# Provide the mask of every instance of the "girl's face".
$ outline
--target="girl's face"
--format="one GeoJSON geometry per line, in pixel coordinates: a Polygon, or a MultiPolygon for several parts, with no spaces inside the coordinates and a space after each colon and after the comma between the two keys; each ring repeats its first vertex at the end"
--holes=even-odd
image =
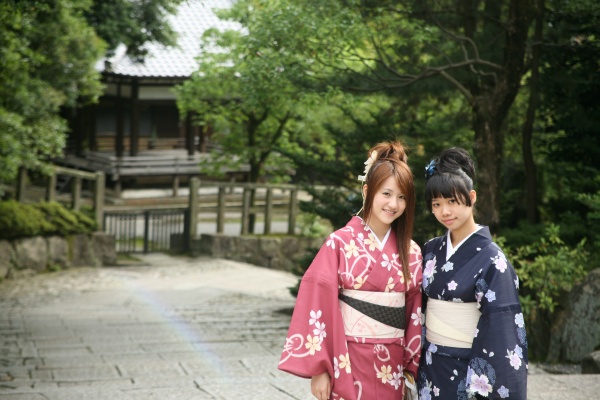
{"type": "Polygon", "coordinates": [[[402,215],[406,207],[406,201],[404,195],[400,190],[394,177],[390,176],[383,183],[374,195],[371,212],[366,221],[372,230],[379,236],[385,234],[393,221],[402,215]]]}
{"type": "MultiPolygon", "coordinates": [[[[458,233],[464,230],[467,231],[473,228],[474,223],[473,210],[473,206],[467,206],[455,198],[434,198],[432,201],[432,211],[439,222],[452,232],[458,233]]],[[[475,191],[470,191],[471,204],[475,204],[476,196],[475,191]]]]}

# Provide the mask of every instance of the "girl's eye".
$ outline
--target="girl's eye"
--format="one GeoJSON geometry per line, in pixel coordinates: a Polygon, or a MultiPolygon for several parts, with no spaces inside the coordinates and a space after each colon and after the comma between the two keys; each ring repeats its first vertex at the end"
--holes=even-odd
{"type": "Polygon", "coordinates": [[[433,203],[432,206],[434,208],[439,206],[439,204],[437,203],[433,203]]]}
{"type": "Polygon", "coordinates": [[[405,196],[404,195],[400,195],[399,198],[401,199],[405,199],[405,196]]]}
{"type": "Polygon", "coordinates": [[[388,196],[391,195],[387,192],[384,192],[383,194],[384,196],[388,196]]]}

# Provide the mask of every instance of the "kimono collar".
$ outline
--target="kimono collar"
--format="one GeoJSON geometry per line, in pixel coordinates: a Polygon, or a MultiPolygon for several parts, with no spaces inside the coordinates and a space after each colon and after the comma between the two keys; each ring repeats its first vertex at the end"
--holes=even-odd
{"type": "Polygon", "coordinates": [[[456,252],[459,247],[469,239],[472,235],[476,233],[484,227],[482,225],[478,225],[476,230],[473,231],[454,247],[452,245],[450,231],[447,232],[446,239],[446,260],[447,260],[456,252]]]}
{"type": "Polygon", "coordinates": [[[360,220],[361,224],[364,228],[364,230],[367,230],[374,234],[373,235],[379,246],[379,249],[383,249],[385,245],[386,244],[391,232],[391,225],[383,239],[381,241],[375,233],[369,226],[361,217],[356,216],[352,218],[356,218],[360,220]]]}

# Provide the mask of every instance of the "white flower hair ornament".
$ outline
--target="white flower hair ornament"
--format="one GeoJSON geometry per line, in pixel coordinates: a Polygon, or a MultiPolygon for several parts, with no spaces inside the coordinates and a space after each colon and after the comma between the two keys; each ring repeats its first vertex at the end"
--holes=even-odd
{"type": "Polygon", "coordinates": [[[365,168],[363,174],[365,175],[359,175],[358,178],[359,181],[363,182],[365,181],[369,171],[377,159],[377,155],[378,155],[377,151],[373,150],[370,155],[368,159],[364,162],[365,166],[365,168]]]}

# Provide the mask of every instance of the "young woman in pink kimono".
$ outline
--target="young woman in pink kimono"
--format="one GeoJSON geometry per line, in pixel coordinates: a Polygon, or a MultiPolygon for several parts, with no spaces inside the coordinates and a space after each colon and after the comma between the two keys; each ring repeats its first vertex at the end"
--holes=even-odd
{"type": "Polygon", "coordinates": [[[407,158],[403,146],[397,142],[385,142],[374,146],[368,153],[364,175],[358,178],[362,181],[363,208],[342,228],[332,233],[324,243],[302,279],[288,334],[279,364],[279,369],[311,380],[311,392],[319,400],[335,399],[354,400],[379,399],[404,399],[405,381],[414,382],[420,358],[421,340],[421,286],[422,276],[420,248],[411,240],[415,203],[413,176],[406,162],[407,158]]]}

